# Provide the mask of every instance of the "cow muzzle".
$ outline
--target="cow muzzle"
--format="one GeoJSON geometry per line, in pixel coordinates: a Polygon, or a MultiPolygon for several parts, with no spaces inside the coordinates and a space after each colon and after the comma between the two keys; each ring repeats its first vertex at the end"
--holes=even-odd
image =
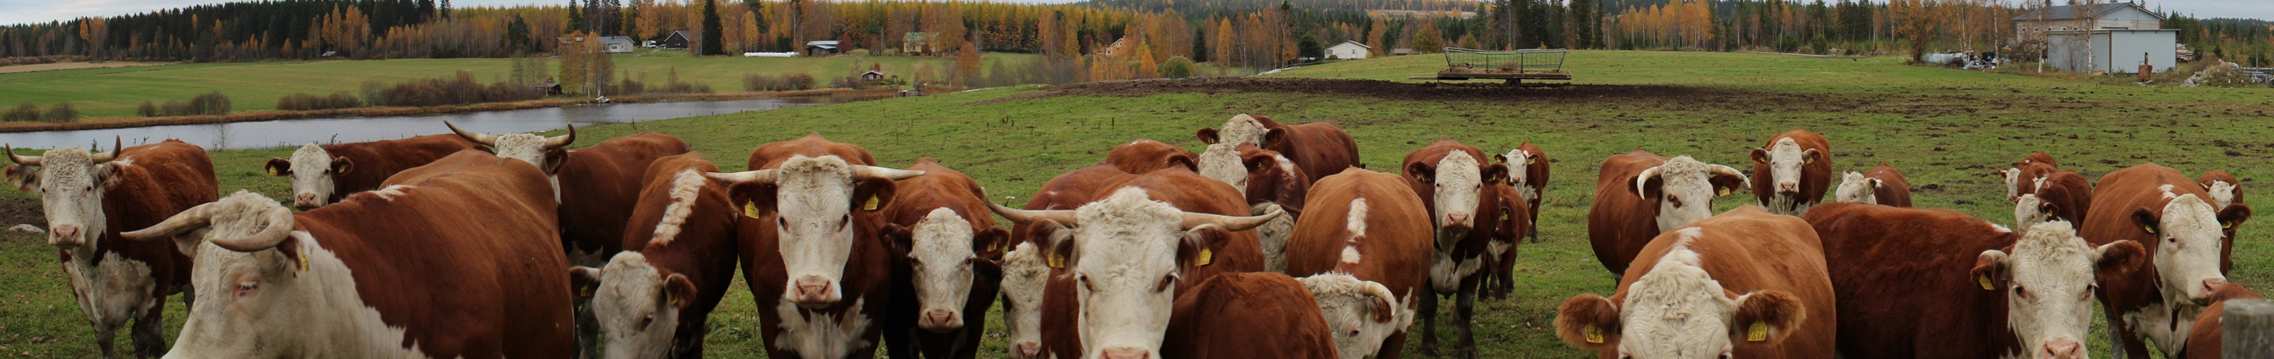
{"type": "Polygon", "coordinates": [[[946,333],[960,329],[964,326],[960,317],[953,310],[937,309],[931,309],[923,311],[918,319],[918,326],[922,329],[936,333],[946,333]]]}
{"type": "Polygon", "coordinates": [[[48,244],[55,246],[69,248],[79,247],[84,244],[85,240],[82,236],[82,227],[78,225],[66,224],[59,224],[57,225],[51,225],[49,229],[48,244]]]}
{"type": "Polygon", "coordinates": [[[2189,300],[2194,304],[2200,306],[2205,306],[2209,305],[2218,289],[2229,284],[2224,278],[2211,278],[2200,281],[2200,292],[2191,294],[2189,300]]]}
{"type": "Polygon", "coordinates": [[[2079,359],[2084,358],[2083,347],[2079,342],[2071,339],[2057,339],[2044,343],[2035,357],[2047,359],[2079,359]]]}
{"type": "Polygon", "coordinates": [[[322,205],[321,199],[316,194],[303,192],[295,194],[293,204],[296,209],[304,210],[316,208],[322,205]]]}
{"type": "Polygon", "coordinates": [[[805,276],[793,282],[787,296],[789,301],[800,306],[810,309],[837,304],[841,299],[833,281],[817,276],[805,276]]]}
{"type": "Polygon", "coordinates": [[[1775,190],[1777,194],[1784,195],[1789,195],[1798,194],[1800,189],[1797,181],[1781,181],[1776,183],[1775,184],[1775,190]]]}
{"type": "Polygon", "coordinates": [[[1147,359],[1152,357],[1151,353],[1145,350],[1137,348],[1120,347],[1114,348],[1106,348],[1101,351],[1100,359],[1147,359]]]}
{"type": "Polygon", "coordinates": [[[1012,355],[1014,359],[1035,359],[1041,357],[1040,343],[1031,341],[1022,341],[1013,345],[1012,355]]]}

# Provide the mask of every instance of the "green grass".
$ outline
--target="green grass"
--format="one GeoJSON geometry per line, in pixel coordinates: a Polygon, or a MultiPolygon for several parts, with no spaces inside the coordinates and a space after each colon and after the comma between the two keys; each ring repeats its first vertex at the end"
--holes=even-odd
{"type": "MultiPolygon", "coordinates": [[[[589,139],[652,131],[678,135],[727,169],[738,169],[752,147],[813,132],[868,148],[886,165],[905,165],[924,155],[974,176],[995,195],[1023,198],[1054,175],[1094,163],[1113,145],[1148,137],[1199,150],[1191,132],[1239,113],[1269,114],[1286,121],[1338,121],[1356,138],[1369,168],[1394,168],[1405,153],[1438,138],[1454,138],[1498,153],[1526,140],[1541,144],[1556,162],[1540,226],[1545,243],[1522,247],[1517,291],[1510,300],[1480,302],[1478,323],[1483,358],[1587,358],[1555,341],[1551,327],[1554,306],[1574,294],[1612,291],[1613,276],[1601,269],[1587,244],[1584,220],[1599,160],[1640,146],[1665,155],[1687,154],[1709,162],[1740,165],[1765,136],[1800,126],[1831,137],[1836,168],[1845,172],[1888,161],[1909,174],[1919,207],[1957,209],[2000,224],[2012,218],[1990,169],[2037,149],[2052,153],[2090,177],[2149,160],[2193,173],[2226,169],[2246,180],[2274,176],[2274,119],[2262,112],[2274,105],[2274,90],[2149,87],[1903,66],[1890,59],[1832,60],[1757,54],[1630,52],[1579,52],[1571,65],[1581,84],[1644,84],[1706,87],[1677,94],[1640,93],[1594,96],[1557,96],[1562,89],[1525,89],[1492,96],[1379,95],[1236,90],[1056,96],[1052,88],[1022,87],[684,119],[580,130],[589,139]]],[[[0,301],[0,353],[48,357],[84,357],[94,348],[46,245],[15,234],[0,242],[0,301]]],[[[761,357],[753,303],[739,284],[717,312],[708,350],[717,358],[761,357]]],[[[1330,64],[1284,72],[1273,76],[1396,79],[1432,72],[1442,58],[1418,56],[1330,64]]],[[[220,151],[216,156],[225,192],[247,187],[278,197],[285,181],[260,175],[260,161],[287,150],[220,151]]],[[[2263,223],[2242,228],[2232,280],[2248,284],[2274,283],[2274,243],[2267,242],[2263,223]]],[[[999,313],[991,317],[986,353],[1002,353],[999,313]]],[[[1741,195],[1716,203],[1723,210],[1751,200],[1741,195]]],[[[2105,353],[2105,335],[2092,335],[2094,352],[2105,353]]],[[[1451,342],[1453,333],[1447,324],[1439,334],[1451,342]]],[[[169,318],[181,319],[177,301],[169,318]]]]}
{"type": "MultiPolygon", "coordinates": [[[[393,83],[417,79],[450,77],[458,71],[472,71],[481,82],[500,81],[509,76],[511,59],[452,59],[340,60],[180,64],[140,67],[69,70],[0,74],[0,108],[12,108],[25,102],[45,107],[68,100],[86,116],[132,116],[140,102],[184,101],[203,92],[219,91],[231,97],[234,112],[274,109],[277,99],[295,93],[326,95],[336,92],[359,93],[361,84],[369,80],[393,83]]],[[[804,73],[814,76],[820,86],[827,86],[830,78],[839,78],[868,68],[869,64],[882,64],[887,72],[910,79],[919,64],[943,76],[954,63],[950,57],[873,56],[854,55],[810,58],[693,57],[681,51],[655,51],[644,49],[634,53],[613,55],[619,74],[628,71],[633,78],[657,87],[675,68],[681,81],[706,85],[719,92],[743,92],[743,75],[804,73]]],[[[983,57],[988,61],[1034,59],[1033,54],[991,53],[983,57]]],[[[548,71],[548,78],[557,75],[557,71],[548,71]]],[[[557,58],[547,62],[558,67],[557,58]]]]}

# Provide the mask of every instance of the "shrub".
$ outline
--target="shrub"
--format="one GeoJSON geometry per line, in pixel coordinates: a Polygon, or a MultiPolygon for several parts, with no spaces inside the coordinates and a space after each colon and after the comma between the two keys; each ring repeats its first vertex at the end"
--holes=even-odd
{"type": "Polygon", "coordinates": [[[0,116],[0,119],[10,122],[25,122],[38,121],[41,115],[37,106],[32,104],[22,104],[0,116]]]}
{"type": "Polygon", "coordinates": [[[67,102],[52,106],[42,117],[43,121],[60,123],[76,121],[80,115],[76,110],[74,106],[67,102]]]}
{"type": "Polygon", "coordinates": [[[544,89],[504,82],[485,85],[476,82],[470,72],[460,71],[454,77],[447,79],[436,78],[410,81],[389,86],[365,84],[366,104],[377,106],[402,106],[419,107],[528,100],[544,97],[544,89]]]}
{"type": "Polygon", "coordinates": [[[1159,68],[1159,74],[1163,77],[1173,79],[1181,79],[1190,77],[1193,73],[1193,69],[1196,65],[1189,59],[1182,56],[1175,56],[1162,63],[1159,68]]]}
{"type": "Polygon", "coordinates": [[[345,92],[338,92],[328,96],[320,96],[305,94],[294,94],[286,96],[278,100],[278,108],[283,110],[304,111],[362,107],[362,101],[355,96],[345,92]]]}
{"type": "Polygon", "coordinates": [[[217,91],[196,96],[191,99],[191,107],[195,112],[195,114],[218,115],[229,113],[231,110],[231,100],[226,96],[217,91]]]}
{"type": "Polygon", "coordinates": [[[152,102],[146,100],[141,102],[136,111],[137,115],[144,117],[155,117],[160,115],[159,108],[152,102]]]}
{"type": "Polygon", "coordinates": [[[789,91],[813,89],[816,85],[816,81],[812,76],[802,73],[774,76],[755,74],[744,75],[745,91],[789,91]]]}

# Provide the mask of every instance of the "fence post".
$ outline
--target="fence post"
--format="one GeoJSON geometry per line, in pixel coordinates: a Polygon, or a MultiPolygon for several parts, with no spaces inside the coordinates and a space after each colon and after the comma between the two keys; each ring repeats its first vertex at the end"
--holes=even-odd
{"type": "Polygon", "coordinates": [[[2274,355],[2274,303],[2263,299],[2239,299],[2225,301],[2221,327],[2222,358],[2230,359],[2251,358],[2266,358],[2274,355]]]}

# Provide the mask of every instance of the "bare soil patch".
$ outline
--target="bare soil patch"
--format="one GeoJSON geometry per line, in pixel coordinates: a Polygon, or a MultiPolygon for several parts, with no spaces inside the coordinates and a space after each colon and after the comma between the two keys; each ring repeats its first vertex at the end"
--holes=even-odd
{"type": "Polygon", "coordinates": [[[169,64],[164,62],[107,61],[105,62],[64,62],[37,64],[0,66],[0,74],[46,71],[63,70],[105,68],[151,66],[169,64]]]}

